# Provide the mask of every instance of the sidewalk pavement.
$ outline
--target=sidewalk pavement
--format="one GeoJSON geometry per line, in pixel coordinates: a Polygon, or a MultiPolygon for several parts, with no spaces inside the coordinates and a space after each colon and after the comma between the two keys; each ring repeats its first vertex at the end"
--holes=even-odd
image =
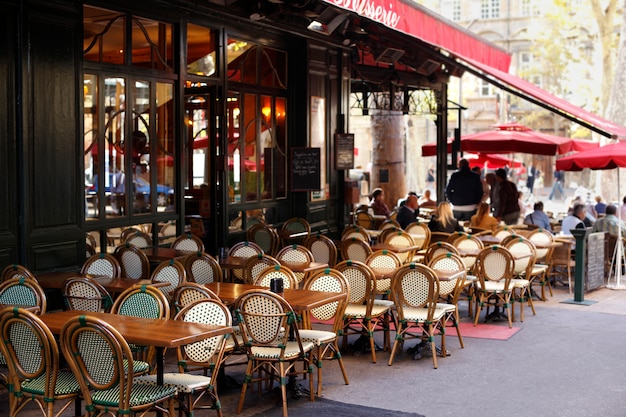
{"type": "MultiPolygon", "coordinates": [[[[336,363],[324,363],[324,397],[341,402],[422,414],[429,417],[473,416],[487,417],[514,416],[622,417],[626,415],[624,400],[626,392],[626,330],[626,291],[602,288],[585,294],[585,300],[598,301],[588,306],[561,303],[571,297],[567,288],[559,285],[547,302],[535,301],[536,317],[527,308],[525,321],[513,323],[520,331],[506,341],[464,337],[465,348],[461,350],[456,337],[449,336],[446,342],[452,356],[439,359],[439,369],[434,369],[430,357],[415,361],[407,352],[398,355],[392,366],[387,365],[389,352],[377,352],[378,362],[373,364],[369,353],[358,356],[346,351],[344,358],[350,381],[346,386],[336,363]]],[[[261,413],[275,405],[274,395],[252,391],[247,392],[244,410],[240,416],[246,417],[261,413]]],[[[219,391],[225,417],[234,415],[241,390],[233,388],[219,391]]],[[[234,366],[227,369],[228,374],[238,380],[242,378],[244,366],[234,366]]],[[[0,415],[7,415],[7,392],[0,394],[0,415]]],[[[30,404],[20,416],[33,417],[41,415],[30,404]]],[[[214,411],[196,411],[196,416],[213,416],[214,411]]],[[[470,321],[466,313],[462,308],[463,321],[470,321]]],[[[509,328],[507,322],[498,322],[499,327],[509,328]]],[[[63,417],[73,416],[72,410],[64,412],[63,417]]],[[[307,401],[303,398],[289,402],[307,401]]]]}

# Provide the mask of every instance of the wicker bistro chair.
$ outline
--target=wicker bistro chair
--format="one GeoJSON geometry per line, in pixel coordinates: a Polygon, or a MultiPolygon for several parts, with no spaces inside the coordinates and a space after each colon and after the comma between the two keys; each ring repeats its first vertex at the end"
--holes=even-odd
{"type": "Polygon", "coordinates": [[[476,259],[477,253],[484,248],[483,242],[478,238],[472,235],[466,234],[460,236],[450,242],[459,252],[468,272],[468,273],[472,273],[473,269],[476,259]]]}
{"type": "MultiPolygon", "coordinates": [[[[115,300],[110,313],[128,316],[159,319],[160,318],[170,318],[170,309],[168,301],[163,293],[153,286],[145,285],[136,285],[121,293],[115,300]]],[[[134,361],[134,374],[142,374],[150,369],[155,353],[153,347],[147,347],[130,344],[130,349],[143,359],[134,361]]]]}
{"type": "Polygon", "coordinates": [[[451,234],[450,233],[440,232],[431,232],[430,236],[430,240],[429,244],[432,245],[433,243],[440,242],[447,242],[447,241],[451,234]]]}
{"type": "MultiPolygon", "coordinates": [[[[405,340],[413,338],[419,339],[424,343],[429,345],[432,356],[434,368],[438,368],[437,359],[437,351],[434,341],[435,334],[439,333],[442,340],[442,347],[445,346],[445,329],[443,329],[446,317],[446,310],[437,306],[439,295],[439,283],[435,271],[425,265],[412,263],[403,266],[396,271],[393,280],[392,294],[396,304],[398,324],[396,331],[396,337],[391,352],[388,364],[392,365],[396,352],[401,351],[405,340]]],[[[443,355],[447,352],[442,348],[443,355]]]]}
{"type": "Polygon", "coordinates": [[[474,321],[474,327],[478,324],[479,317],[483,307],[487,306],[487,316],[489,316],[489,306],[493,306],[496,312],[501,308],[506,309],[509,327],[512,328],[512,319],[510,306],[510,302],[512,290],[511,281],[514,269],[514,259],[511,253],[505,248],[500,246],[494,245],[482,250],[477,259],[477,265],[476,274],[478,279],[476,288],[478,305],[474,321]]]}
{"type": "Polygon", "coordinates": [[[360,335],[368,338],[373,363],[377,362],[374,332],[381,329],[384,333],[384,350],[390,350],[389,323],[393,316],[390,304],[374,303],[376,292],[376,279],[374,273],[366,264],[357,261],[347,260],[337,264],[336,269],[342,273],[348,282],[349,292],[348,302],[343,317],[343,343],[342,348],[346,350],[348,335],[360,335]]]}
{"type": "Polygon", "coordinates": [[[111,296],[106,289],[94,280],[84,277],[73,277],[65,280],[62,291],[67,309],[72,310],[99,312],[107,312],[111,307],[113,303],[111,296]]]}
{"type": "Polygon", "coordinates": [[[168,285],[157,287],[161,290],[168,300],[171,300],[172,294],[177,287],[186,281],[186,274],[184,266],[179,262],[173,259],[167,261],[161,262],[154,271],[151,276],[151,282],[156,283],[167,283],[168,285]]]}
{"type": "Polygon", "coordinates": [[[343,260],[352,260],[365,263],[368,257],[372,254],[372,250],[369,242],[353,237],[351,238],[342,240],[341,245],[341,255],[343,260]]]}
{"type": "Polygon", "coordinates": [[[100,253],[92,256],[86,260],[82,267],[80,272],[83,274],[89,274],[97,276],[104,276],[112,278],[121,277],[121,267],[117,259],[112,254],[100,253]]]}
{"type": "MultiPolygon", "coordinates": [[[[287,263],[300,264],[306,264],[310,263],[314,261],[314,257],[310,250],[305,247],[305,246],[293,244],[293,245],[286,246],[277,253],[276,257],[279,261],[283,261],[287,263]]],[[[305,272],[297,272],[293,271],[296,277],[299,284],[302,283],[305,278],[306,274],[305,272]]]]}
{"type": "Polygon", "coordinates": [[[184,258],[183,263],[186,274],[186,281],[193,282],[203,285],[214,282],[223,282],[223,273],[221,267],[216,259],[212,256],[204,252],[197,252],[191,254],[184,258]]]}
{"type": "Polygon", "coordinates": [[[334,267],[337,261],[337,248],[333,240],[324,235],[317,233],[317,234],[309,236],[302,244],[312,252],[315,262],[326,263],[331,267],[334,267]]]}
{"type": "Polygon", "coordinates": [[[172,243],[171,247],[176,250],[183,253],[191,253],[204,252],[204,244],[200,238],[191,233],[185,233],[185,234],[178,236],[172,243]]]}
{"type": "Polygon", "coordinates": [[[293,271],[292,271],[287,267],[279,265],[275,266],[270,266],[263,270],[253,284],[259,286],[261,286],[269,288],[271,280],[275,278],[283,279],[283,289],[296,289],[298,285],[297,279],[293,271]]]}
{"type": "Polygon", "coordinates": [[[404,230],[399,227],[392,226],[384,229],[380,230],[378,236],[375,238],[376,242],[387,242],[388,237],[392,235],[396,234],[399,232],[404,232],[402,231],[404,230]]]}
{"type": "Polygon", "coordinates": [[[0,304],[14,305],[28,307],[39,307],[37,314],[43,314],[46,312],[47,302],[46,296],[43,290],[36,280],[22,277],[23,278],[12,278],[4,282],[0,283],[0,304]]]}
{"type": "Polygon", "coordinates": [[[520,235],[513,239],[508,239],[508,242],[504,245],[511,253],[514,257],[514,271],[513,269],[514,278],[510,281],[513,288],[512,298],[512,320],[515,320],[515,314],[514,303],[519,300],[520,306],[520,320],[524,322],[524,302],[530,307],[534,316],[536,314],[531,294],[531,283],[535,276],[533,275],[536,253],[534,245],[528,240],[520,235]]]}
{"type": "MultiPolygon", "coordinates": [[[[442,308],[446,311],[446,315],[444,325],[447,326],[450,321],[455,328],[461,348],[465,348],[458,323],[460,322],[460,318],[458,306],[458,302],[462,291],[465,286],[465,276],[448,281],[439,280],[439,300],[437,304],[437,308],[442,308]]],[[[461,271],[466,271],[464,261],[458,256],[451,253],[447,253],[432,259],[428,266],[436,271],[450,271],[454,272],[461,271]]],[[[445,349],[444,345],[441,350],[445,349]]]]}
{"type": "MultiPolygon", "coordinates": [[[[231,247],[228,254],[233,257],[248,258],[256,256],[264,253],[261,247],[255,243],[248,241],[239,242],[231,247]]],[[[232,274],[231,280],[233,278],[239,281],[243,281],[243,269],[234,269],[230,271],[231,276],[232,274]]]]}
{"type": "Polygon", "coordinates": [[[437,241],[439,242],[434,242],[429,245],[424,254],[424,263],[427,264],[433,259],[439,255],[444,254],[449,252],[461,256],[457,248],[451,244],[443,241],[437,241]]]}
{"type": "MultiPolygon", "coordinates": [[[[385,238],[384,242],[394,247],[399,248],[407,248],[415,245],[413,238],[409,234],[405,232],[401,229],[395,233],[391,233],[385,238]]],[[[406,252],[397,252],[396,254],[402,263],[407,263],[412,262],[415,255],[417,253],[413,250],[406,252]]]]}
{"type": "Polygon", "coordinates": [[[378,228],[378,230],[384,230],[388,228],[390,228],[401,229],[400,225],[396,220],[388,219],[384,221],[383,221],[378,228]]]}
{"type": "Polygon", "coordinates": [[[144,248],[151,247],[153,244],[152,239],[149,234],[144,232],[138,231],[127,236],[123,243],[138,247],[139,248],[144,248]]]}
{"type": "Polygon", "coordinates": [[[533,281],[533,285],[537,280],[541,288],[541,298],[543,301],[547,300],[545,292],[545,287],[547,286],[551,297],[553,295],[551,283],[549,277],[550,265],[554,248],[552,245],[554,241],[553,235],[547,230],[541,228],[533,231],[529,234],[528,239],[535,245],[536,253],[535,269],[534,274],[540,279],[533,281]]]}
{"type": "Polygon", "coordinates": [[[31,279],[36,281],[36,278],[29,269],[21,265],[17,264],[11,264],[3,269],[1,277],[0,282],[3,282],[13,278],[22,278],[31,279]]]}
{"type": "Polygon", "coordinates": [[[420,250],[424,249],[429,246],[431,232],[426,223],[420,222],[413,222],[406,227],[405,231],[410,234],[414,241],[415,245],[419,246],[420,250]]]}
{"type": "Polygon", "coordinates": [[[341,240],[345,240],[353,238],[361,240],[369,243],[370,239],[369,235],[365,229],[361,227],[352,225],[346,227],[342,233],[341,240]]]}
{"type": "MultiPolygon", "coordinates": [[[[248,361],[237,411],[238,413],[242,411],[248,384],[266,379],[272,380],[277,377],[280,385],[283,413],[283,417],[288,417],[286,388],[288,376],[298,373],[312,373],[311,355],[315,345],[311,342],[302,342],[296,323],[296,315],[290,306],[282,297],[267,290],[251,290],[243,293],[236,301],[236,316],[239,323],[243,340],[248,356],[248,361]],[[254,376],[260,368],[267,371],[254,378],[254,376]],[[301,362],[305,363],[304,370],[299,370],[297,365],[301,362]]],[[[310,401],[314,400],[313,378],[309,375],[309,381],[310,401]]]]}
{"type": "Polygon", "coordinates": [[[322,361],[337,360],[343,376],[345,384],[349,384],[348,378],[338,343],[338,339],[343,327],[343,318],[347,302],[349,288],[347,280],[340,271],[328,268],[309,277],[304,284],[304,289],[316,291],[321,291],[339,293],[344,295],[342,300],[330,303],[307,311],[308,318],[303,321],[310,323],[312,319],[324,322],[333,320],[332,330],[300,329],[300,337],[303,343],[310,342],[314,343],[314,355],[317,366],[317,395],[322,397],[322,361]]]}
{"type": "Polygon", "coordinates": [[[176,288],[172,296],[172,305],[177,313],[187,306],[199,300],[205,300],[210,299],[215,300],[219,300],[219,298],[215,293],[205,286],[194,282],[185,282],[176,288]]]}
{"type": "Polygon", "coordinates": [[[124,370],[135,367],[130,347],[122,335],[114,328],[104,321],[87,315],[73,317],[63,326],[60,336],[63,353],[79,383],[88,415],[112,414],[117,415],[145,415],[147,411],[153,410],[166,411],[173,417],[176,392],[176,388],[170,385],[156,386],[135,382],[135,375],[124,370]]]}
{"type": "Polygon", "coordinates": [[[355,224],[360,227],[366,229],[372,229],[375,224],[375,221],[373,216],[367,212],[357,212],[356,215],[355,220],[355,224]]]}
{"type": "Polygon", "coordinates": [[[280,266],[280,262],[274,258],[268,255],[264,254],[259,254],[259,255],[249,258],[246,262],[243,269],[243,279],[244,283],[249,284],[253,284],[258,278],[263,271],[269,267],[280,266]]]}
{"type": "Polygon", "coordinates": [[[493,232],[493,236],[501,240],[508,236],[516,234],[514,229],[509,226],[500,226],[496,228],[497,229],[493,232]]]}
{"type": "Polygon", "coordinates": [[[291,239],[283,239],[283,246],[288,245],[294,241],[298,241],[300,242],[310,235],[311,231],[311,227],[309,223],[306,219],[302,218],[294,217],[296,218],[291,218],[284,222],[281,228],[284,232],[297,233],[306,232],[307,236],[303,238],[291,239]]]}
{"type": "MultiPolygon", "coordinates": [[[[45,294],[43,290],[39,285],[35,279],[21,277],[19,278],[11,278],[0,283],[0,304],[14,305],[28,307],[38,307],[39,309],[35,314],[45,314],[47,303],[45,294]]],[[[0,349],[0,368],[6,368],[7,362],[0,349]]],[[[0,383],[8,383],[7,374],[0,372],[0,383]]]]}
{"type": "Polygon", "coordinates": [[[80,386],[75,376],[70,372],[59,370],[60,359],[58,346],[53,334],[41,319],[25,309],[17,308],[6,308],[0,312],[0,330],[2,334],[0,342],[0,352],[5,352],[8,369],[9,401],[9,416],[17,416],[29,402],[35,402],[45,417],[59,416],[75,401],[77,410],[80,405],[80,386]],[[60,408],[56,411],[54,406],[60,404],[60,408]]]}
{"type": "MultiPolygon", "coordinates": [[[[176,388],[178,394],[179,410],[184,410],[188,417],[193,417],[195,409],[208,408],[216,410],[218,417],[222,416],[221,406],[216,388],[216,379],[223,363],[226,341],[231,335],[227,334],[213,337],[197,342],[192,343],[176,349],[179,373],[163,373],[163,385],[176,388]],[[212,399],[210,406],[198,404],[207,394],[212,399]],[[188,373],[197,369],[204,371],[204,375],[199,375],[188,373]]],[[[198,300],[187,306],[176,315],[175,320],[231,327],[231,313],[219,300],[215,299],[198,300]]],[[[157,375],[145,375],[135,378],[136,382],[157,386],[157,375]]]]}
{"type": "Polygon", "coordinates": [[[277,251],[280,245],[280,237],[274,228],[264,223],[260,223],[252,226],[247,230],[246,235],[248,241],[255,243],[262,248],[263,252],[271,256],[273,256],[277,251]]]}
{"type": "MultiPolygon", "coordinates": [[[[401,260],[395,253],[385,250],[381,250],[373,253],[367,258],[365,264],[369,266],[373,270],[375,274],[384,272],[384,277],[377,278],[376,289],[377,293],[383,295],[383,297],[387,297],[391,292],[391,277],[402,264],[401,260]]],[[[375,300],[375,302],[380,302],[380,300],[375,300]]],[[[392,301],[390,304],[393,305],[392,301]]]]}
{"type": "Polygon", "coordinates": [[[121,266],[122,277],[140,280],[143,279],[149,279],[150,275],[150,264],[147,255],[138,248],[128,244],[124,244],[117,247],[114,252],[115,257],[119,262],[121,266]]]}

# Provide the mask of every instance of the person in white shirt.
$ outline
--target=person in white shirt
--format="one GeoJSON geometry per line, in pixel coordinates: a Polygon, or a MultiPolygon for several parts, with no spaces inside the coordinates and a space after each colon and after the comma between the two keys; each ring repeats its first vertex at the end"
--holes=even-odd
{"type": "Polygon", "coordinates": [[[571,230],[575,228],[578,229],[582,229],[586,227],[583,221],[586,215],[585,210],[585,206],[582,204],[576,204],[573,208],[572,213],[562,220],[561,231],[562,233],[568,235],[572,235],[571,230]]]}

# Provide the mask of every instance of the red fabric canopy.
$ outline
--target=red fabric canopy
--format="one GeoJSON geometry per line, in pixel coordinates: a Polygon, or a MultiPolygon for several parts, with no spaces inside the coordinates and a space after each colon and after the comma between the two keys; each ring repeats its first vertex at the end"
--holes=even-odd
{"type": "Polygon", "coordinates": [[[511,57],[505,50],[468,30],[416,3],[410,3],[400,0],[322,0],[327,3],[350,11],[390,28],[411,36],[452,53],[457,56],[475,60],[503,71],[508,71],[511,57]]]}
{"type": "MultiPolygon", "coordinates": [[[[495,125],[493,130],[466,135],[461,138],[461,150],[465,152],[496,153],[526,153],[542,155],[550,155],[563,154],[575,151],[582,151],[597,148],[599,143],[583,140],[579,140],[545,134],[531,129],[521,124],[510,123],[506,124],[495,125]]],[[[436,143],[422,146],[422,156],[436,156],[436,143]]],[[[451,153],[452,139],[449,139],[447,153],[451,153]]]]}
{"type": "Polygon", "coordinates": [[[464,65],[469,72],[499,86],[490,79],[485,77],[485,74],[490,76],[517,90],[523,94],[515,93],[523,98],[584,126],[605,136],[612,138],[626,138],[626,127],[620,125],[596,115],[561,98],[557,97],[537,86],[500,68],[496,68],[480,60],[465,60],[471,65],[464,65]]]}
{"type": "Polygon", "coordinates": [[[499,155],[485,154],[481,153],[477,154],[473,153],[464,153],[463,158],[467,159],[469,163],[471,168],[476,167],[484,168],[486,164],[486,169],[493,169],[502,168],[507,165],[510,167],[522,167],[522,161],[514,161],[508,158],[499,155]]]}
{"type": "Polygon", "coordinates": [[[563,171],[579,171],[585,168],[597,170],[610,169],[621,167],[626,167],[626,142],[620,141],[619,142],[591,150],[571,155],[561,158],[556,161],[556,169],[563,171]]]}
{"type": "Polygon", "coordinates": [[[598,143],[589,141],[579,140],[545,134],[531,129],[525,126],[517,124],[505,124],[494,126],[494,130],[467,135],[462,137],[461,142],[462,150],[473,152],[506,153],[525,153],[541,155],[550,155],[563,154],[575,151],[581,151],[598,147],[598,143]]]}

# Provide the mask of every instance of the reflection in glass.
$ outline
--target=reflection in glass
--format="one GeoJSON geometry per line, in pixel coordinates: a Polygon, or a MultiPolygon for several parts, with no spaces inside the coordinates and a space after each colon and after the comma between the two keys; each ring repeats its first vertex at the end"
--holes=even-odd
{"type": "Polygon", "coordinates": [[[208,28],[192,24],[187,24],[187,73],[204,76],[216,75],[216,62],[215,58],[216,48],[216,35],[208,28]]]}
{"type": "Polygon", "coordinates": [[[85,202],[85,219],[94,219],[99,217],[100,209],[100,200],[97,193],[98,187],[97,185],[99,168],[98,149],[99,140],[98,135],[99,130],[98,109],[98,77],[91,74],[85,74],[84,77],[84,140],[84,164],[85,202]]]}

